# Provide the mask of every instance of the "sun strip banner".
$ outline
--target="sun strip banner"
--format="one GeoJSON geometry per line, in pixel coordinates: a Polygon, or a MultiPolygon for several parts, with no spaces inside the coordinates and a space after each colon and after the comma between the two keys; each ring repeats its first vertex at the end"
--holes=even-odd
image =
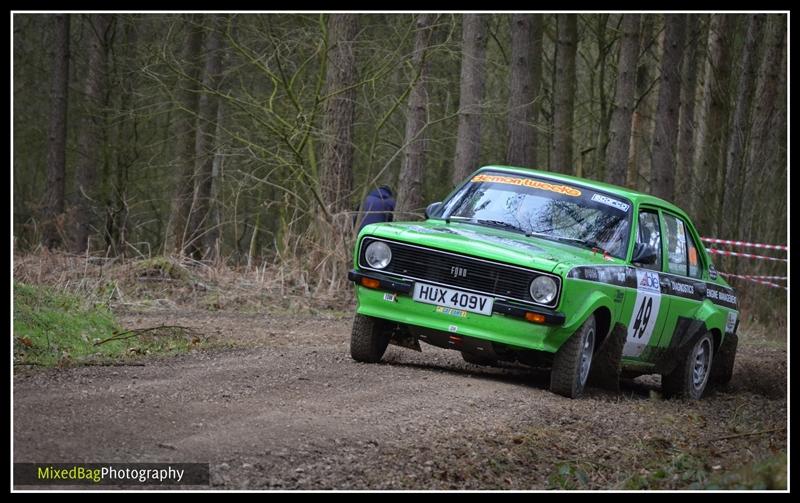
{"type": "Polygon", "coordinates": [[[777,245],[757,243],[746,242],[742,241],[730,240],[726,240],[714,238],[702,237],[701,240],[705,242],[720,244],[724,244],[733,246],[744,247],[767,249],[781,250],[788,251],[788,246],[784,245],[777,245]]]}
{"type": "Polygon", "coordinates": [[[576,197],[581,195],[581,191],[569,186],[544,182],[528,178],[524,178],[500,175],[480,174],[471,179],[472,182],[490,182],[514,185],[530,187],[542,190],[546,190],[558,193],[576,197]]]}
{"type": "Polygon", "coordinates": [[[713,254],[728,256],[738,256],[748,258],[758,259],[762,260],[779,261],[787,262],[787,259],[766,256],[760,255],[751,254],[740,252],[735,252],[710,248],[707,248],[706,251],[713,254]]]}

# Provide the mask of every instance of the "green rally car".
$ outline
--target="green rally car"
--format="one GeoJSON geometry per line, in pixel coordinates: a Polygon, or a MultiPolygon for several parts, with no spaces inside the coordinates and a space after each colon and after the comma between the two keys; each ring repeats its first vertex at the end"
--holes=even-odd
{"type": "Polygon", "coordinates": [[[510,361],[551,368],[550,391],[569,397],[579,397],[588,382],[618,387],[619,377],[661,373],[664,394],[700,399],[711,382],[723,384],[731,379],[737,344],[738,311],[736,294],[716,272],[693,224],[683,210],[659,198],[607,184],[548,172],[504,166],[485,166],[474,173],[442,202],[429,205],[424,222],[379,223],[365,226],[358,235],[349,279],[356,284],[358,306],[352,329],[351,356],[361,362],[379,362],[389,343],[420,350],[419,341],[461,351],[466,362],[482,364],[510,361]]]}

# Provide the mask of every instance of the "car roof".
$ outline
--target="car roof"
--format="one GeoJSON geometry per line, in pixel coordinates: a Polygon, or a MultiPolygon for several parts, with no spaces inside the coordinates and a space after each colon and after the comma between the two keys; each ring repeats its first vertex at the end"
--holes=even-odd
{"type": "Polygon", "coordinates": [[[670,202],[652,195],[640,192],[623,187],[603,182],[593,180],[549,171],[501,165],[489,165],[481,167],[478,171],[493,170],[497,170],[516,173],[526,175],[533,175],[558,181],[572,184],[584,186],[588,188],[600,190],[611,194],[620,196],[628,199],[635,203],[655,205],[674,212],[687,218],[689,218],[685,211],[670,202]]]}

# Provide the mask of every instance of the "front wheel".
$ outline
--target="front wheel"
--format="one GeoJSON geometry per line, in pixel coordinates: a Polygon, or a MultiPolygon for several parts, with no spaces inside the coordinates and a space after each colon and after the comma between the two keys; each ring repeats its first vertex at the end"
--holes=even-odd
{"type": "Polygon", "coordinates": [[[705,333],[696,342],[683,362],[676,367],[672,372],[662,375],[662,390],[666,396],[675,397],[684,397],[696,400],[702,398],[708,383],[713,361],[713,341],[710,333],[705,333]]]}
{"type": "Polygon", "coordinates": [[[353,322],[350,347],[351,355],[354,360],[366,363],[375,363],[380,361],[389,343],[390,335],[386,329],[385,324],[381,320],[359,314],[356,314],[353,322]]]}
{"type": "Polygon", "coordinates": [[[551,373],[550,391],[569,398],[578,398],[584,390],[591,366],[596,339],[596,322],[593,314],[581,326],[559,349],[554,358],[551,373]]]}

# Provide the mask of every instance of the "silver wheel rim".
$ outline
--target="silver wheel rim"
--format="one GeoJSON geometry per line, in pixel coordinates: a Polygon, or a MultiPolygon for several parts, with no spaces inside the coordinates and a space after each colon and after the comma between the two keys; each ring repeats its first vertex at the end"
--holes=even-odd
{"type": "Polygon", "coordinates": [[[709,339],[705,337],[697,347],[694,353],[694,356],[692,372],[692,383],[695,390],[701,390],[705,384],[707,377],[710,364],[711,349],[709,339]]]}
{"type": "Polygon", "coordinates": [[[579,376],[581,385],[584,385],[587,379],[591,363],[593,353],[594,339],[595,334],[594,329],[590,329],[587,334],[582,347],[580,361],[580,369],[579,376]]]}

